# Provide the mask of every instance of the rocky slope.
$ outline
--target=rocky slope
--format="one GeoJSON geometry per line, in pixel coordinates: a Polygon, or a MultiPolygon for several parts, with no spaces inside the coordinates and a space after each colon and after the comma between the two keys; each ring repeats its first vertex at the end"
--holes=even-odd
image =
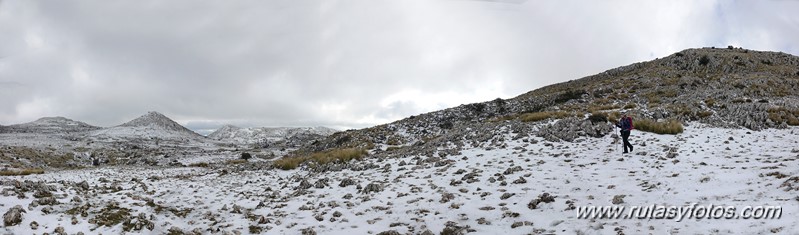
{"type": "Polygon", "coordinates": [[[571,141],[580,136],[603,136],[614,129],[608,122],[592,122],[586,118],[592,113],[605,113],[614,118],[618,110],[628,110],[635,118],[657,120],[674,119],[686,124],[691,120],[717,127],[740,127],[756,130],[767,128],[782,128],[799,123],[799,57],[783,53],[756,51],[737,48],[704,48],[683,50],[667,57],[612,69],[596,75],[543,87],[508,100],[498,99],[486,102],[470,104],[414,116],[388,124],[360,130],[336,133],[323,140],[307,144],[294,154],[301,154],[345,147],[365,147],[374,145],[407,146],[400,154],[424,154],[430,156],[437,152],[457,152],[464,143],[485,141],[496,138],[485,131],[507,126],[519,136],[533,134],[554,141],[571,141]],[[542,127],[533,127],[535,123],[546,122],[552,119],[530,122],[520,122],[521,115],[540,112],[558,112],[566,114],[561,121],[542,127]],[[457,146],[447,147],[445,143],[453,143],[457,146]]]}
{"type": "Polygon", "coordinates": [[[255,144],[268,145],[276,142],[294,139],[304,140],[311,140],[329,135],[338,131],[336,130],[324,127],[260,127],[242,128],[231,125],[225,125],[207,136],[210,139],[226,142],[230,142],[240,144],[255,144]]]}

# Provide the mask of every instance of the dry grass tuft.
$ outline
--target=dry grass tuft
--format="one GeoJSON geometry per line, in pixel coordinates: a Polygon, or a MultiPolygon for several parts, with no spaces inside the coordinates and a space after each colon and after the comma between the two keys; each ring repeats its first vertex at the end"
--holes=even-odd
{"type": "Polygon", "coordinates": [[[668,120],[664,122],[659,122],[649,119],[634,119],[634,125],[635,129],[642,131],[655,133],[658,134],[678,134],[683,132],[683,126],[681,122],[677,120],[668,120]]]}
{"type": "Polygon", "coordinates": [[[321,152],[314,153],[306,156],[286,157],[273,161],[273,165],[277,168],[285,170],[295,169],[305,162],[314,162],[322,165],[333,162],[346,162],[354,159],[359,160],[368,154],[367,150],[359,148],[346,148],[344,149],[337,149],[321,152]]]}
{"type": "Polygon", "coordinates": [[[544,112],[526,113],[519,116],[519,119],[523,122],[535,122],[543,120],[552,119],[559,119],[571,116],[569,113],[560,111],[556,111],[558,112],[544,112]]]}
{"type": "Polygon", "coordinates": [[[27,169],[15,170],[6,170],[0,171],[0,176],[18,176],[36,174],[43,174],[45,170],[38,168],[25,168],[27,169]]]}
{"type": "Polygon", "coordinates": [[[777,107],[773,108],[769,108],[767,111],[770,120],[776,123],[785,123],[792,126],[799,126],[799,110],[790,110],[783,107],[777,107]]]}

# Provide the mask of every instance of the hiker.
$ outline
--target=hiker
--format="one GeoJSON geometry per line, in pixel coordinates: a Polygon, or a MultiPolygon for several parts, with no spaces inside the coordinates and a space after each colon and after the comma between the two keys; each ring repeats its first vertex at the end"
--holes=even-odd
{"type": "Polygon", "coordinates": [[[623,111],[622,116],[619,121],[616,125],[617,127],[621,128],[620,133],[622,137],[623,141],[623,153],[628,153],[628,146],[629,148],[629,152],[633,151],[633,147],[628,140],[631,130],[634,128],[632,118],[628,116],[627,116],[625,111],[623,111]]]}

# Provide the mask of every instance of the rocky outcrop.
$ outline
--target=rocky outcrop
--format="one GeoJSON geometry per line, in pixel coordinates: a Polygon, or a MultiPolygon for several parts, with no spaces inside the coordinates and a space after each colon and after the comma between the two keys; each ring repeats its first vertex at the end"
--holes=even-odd
{"type": "Polygon", "coordinates": [[[17,225],[21,222],[23,218],[22,214],[26,212],[22,207],[21,205],[16,205],[10,209],[4,214],[3,218],[4,222],[4,226],[13,226],[17,225]]]}

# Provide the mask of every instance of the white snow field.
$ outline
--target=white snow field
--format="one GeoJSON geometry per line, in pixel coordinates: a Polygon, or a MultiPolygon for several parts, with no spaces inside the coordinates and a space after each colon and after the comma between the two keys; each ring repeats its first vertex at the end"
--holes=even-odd
{"type": "Polygon", "coordinates": [[[486,150],[486,146],[462,151],[461,155],[447,156],[442,161],[453,160],[446,164],[422,161],[428,157],[412,156],[388,159],[367,158],[360,163],[374,163],[381,167],[360,171],[345,170],[315,173],[300,169],[288,170],[236,171],[210,167],[151,168],[139,167],[110,167],[51,172],[39,175],[1,177],[0,214],[19,204],[27,211],[19,224],[0,228],[0,234],[51,234],[60,226],[68,234],[164,234],[178,231],[202,234],[301,234],[307,227],[319,234],[375,234],[393,229],[401,234],[440,233],[447,223],[467,226],[476,234],[799,234],[799,178],[790,178],[799,176],[799,128],[758,130],[711,128],[693,124],[677,135],[661,135],[634,131],[631,139],[635,147],[634,153],[622,155],[613,138],[581,138],[574,142],[548,142],[536,137],[513,140],[508,136],[503,137],[507,146],[486,150]],[[783,215],[778,219],[686,219],[678,222],[672,219],[579,219],[573,206],[612,206],[614,197],[623,198],[622,206],[674,205],[679,206],[691,204],[733,206],[781,206],[783,215]],[[25,192],[22,200],[15,191],[15,181],[44,181],[55,188],[52,192],[58,203],[33,203],[35,190],[25,192]],[[544,193],[554,196],[554,202],[541,202],[532,210],[527,205],[544,193]],[[120,214],[130,214],[121,222],[98,225],[98,220],[112,221],[120,214]],[[339,187],[343,179],[355,180],[355,185],[339,187]],[[30,224],[35,221],[38,225],[35,231],[30,224]],[[85,180],[89,186],[77,184],[85,180]]]}

